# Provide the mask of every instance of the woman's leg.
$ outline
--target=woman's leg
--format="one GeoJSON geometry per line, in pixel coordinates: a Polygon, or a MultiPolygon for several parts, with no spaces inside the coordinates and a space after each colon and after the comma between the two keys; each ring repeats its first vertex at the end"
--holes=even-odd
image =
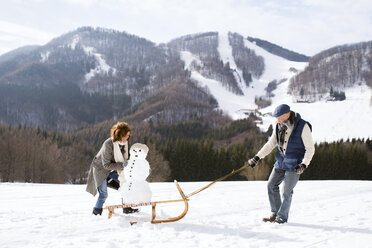
{"type": "Polygon", "coordinates": [[[102,209],[106,199],[107,199],[108,195],[107,188],[107,182],[105,179],[104,181],[98,188],[99,195],[96,203],[95,208],[100,209],[102,209]]]}

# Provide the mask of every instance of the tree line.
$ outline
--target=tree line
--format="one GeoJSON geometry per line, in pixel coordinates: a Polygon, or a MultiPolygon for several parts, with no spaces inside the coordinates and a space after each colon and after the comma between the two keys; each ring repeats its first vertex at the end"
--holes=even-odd
{"type": "MultiPolygon", "coordinates": [[[[175,179],[181,181],[207,181],[216,179],[244,165],[249,157],[253,157],[265,143],[272,130],[262,134],[252,123],[251,119],[233,121],[227,126],[216,129],[205,121],[168,125],[161,123],[143,124],[137,132],[135,124],[131,143],[139,142],[147,144],[151,149],[147,159],[152,169],[149,181],[171,181],[175,179]]],[[[0,182],[62,183],[85,184],[91,160],[108,134],[103,130],[96,130],[98,135],[89,139],[83,138],[81,133],[66,133],[44,130],[37,128],[7,126],[0,124],[0,182]]],[[[372,141],[368,139],[353,139],[350,140],[316,144],[316,150],[311,164],[302,176],[303,180],[372,180],[372,141]]],[[[249,168],[239,174],[227,180],[267,180],[275,160],[275,150],[258,164],[254,169],[249,168]]]]}
{"type": "Polygon", "coordinates": [[[85,183],[87,178],[86,170],[88,161],[92,158],[94,152],[91,147],[82,142],[75,136],[71,134],[64,134],[42,130],[39,128],[27,128],[23,126],[14,127],[10,126],[5,126],[0,124],[0,182],[16,182],[51,183],[85,183]]]}
{"type": "MultiPolygon", "coordinates": [[[[223,175],[228,173],[232,170],[241,167],[244,163],[246,155],[246,150],[241,144],[227,149],[224,148],[216,149],[214,147],[213,141],[209,140],[187,140],[183,138],[182,139],[178,139],[174,142],[169,141],[164,147],[162,151],[166,160],[168,160],[171,168],[171,177],[180,181],[205,181],[215,179],[223,175]]],[[[235,178],[243,179],[243,177],[239,176],[235,178]]]]}
{"type": "Polygon", "coordinates": [[[316,144],[314,156],[310,165],[302,177],[303,179],[316,180],[372,180],[372,141],[369,139],[366,140],[362,139],[354,139],[345,141],[341,140],[336,142],[316,144]]]}

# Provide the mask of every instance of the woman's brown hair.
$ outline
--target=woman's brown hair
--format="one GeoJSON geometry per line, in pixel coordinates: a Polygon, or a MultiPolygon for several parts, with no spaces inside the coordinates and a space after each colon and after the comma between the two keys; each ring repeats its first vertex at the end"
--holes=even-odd
{"type": "MultiPolygon", "coordinates": [[[[113,142],[120,141],[121,141],[122,137],[124,137],[132,130],[126,122],[119,122],[113,126],[110,133],[112,138],[113,138],[113,142]]],[[[130,139],[130,135],[128,138],[128,142],[130,139]]]]}

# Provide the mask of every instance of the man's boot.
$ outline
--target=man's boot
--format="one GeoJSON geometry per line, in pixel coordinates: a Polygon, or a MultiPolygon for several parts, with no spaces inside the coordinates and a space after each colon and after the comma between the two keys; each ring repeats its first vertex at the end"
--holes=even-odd
{"type": "Polygon", "coordinates": [[[265,222],[274,222],[276,219],[276,215],[271,215],[271,216],[267,218],[268,217],[263,218],[262,221],[265,222]]]}

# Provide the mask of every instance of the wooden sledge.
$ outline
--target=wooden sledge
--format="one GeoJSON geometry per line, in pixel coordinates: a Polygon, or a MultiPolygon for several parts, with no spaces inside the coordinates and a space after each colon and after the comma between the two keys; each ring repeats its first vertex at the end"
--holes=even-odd
{"type": "MultiPolygon", "coordinates": [[[[188,210],[188,200],[182,190],[177,181],[175,180],[174,182],[182,198],[182,199],[173,200],[157,201],[145,203],[135,204],[129,204],[113,205],[107,206],[103,209],[107,209],[109,211],[108,216],[109,220],[111,218],[114,213],[114,210],[120,208],[132,207],[147,206],[152,206],[152,212],[151,223],[173,222],[182,218],[187,214],[188,210]],[[185,205],[185,207],[182,213],[178,216],[162,220],[156,220],[156,208],[157,204],[167,203],[174,202],[180,202],[183,201],[185,205]]],[[[130,222],[131,224],[135,224],[137,222],[130,222]]]]}
{"type": "MultiPolygon", "coordinates": [[[[172,200],[158,201],[146,203],[136,204],[129,204],[115,205],[107,206],[103,209],[108,209],[109,213],[108,214],[108,218],[111,218],[114,213],[114,209],[117,208],[134,207],[143,206],[147,206],[151,205],[152,207],[152,214],[151,223],[155,223],[172,222],[177,221],[181,219],[187,214],[188,210],[188,198],[208,188],[217,182],[221,181],[249,167],[248,166],[247,164],[246,164],[237,170],[234,170],[228,174],[215,180],[207,185],[185,196],[177,181],[175,180],[174,182],[182,198],[183,199],[172,200]],[[185,205],[184,211],[178,216],[162,220],[155,220],[156,216],[156,208],[157,204],[167,203],[174,202],[180,202],[183,201],[185,205]]],[[[137,222],[131,222],[131,224],[135,224],[137,222]]]]}

